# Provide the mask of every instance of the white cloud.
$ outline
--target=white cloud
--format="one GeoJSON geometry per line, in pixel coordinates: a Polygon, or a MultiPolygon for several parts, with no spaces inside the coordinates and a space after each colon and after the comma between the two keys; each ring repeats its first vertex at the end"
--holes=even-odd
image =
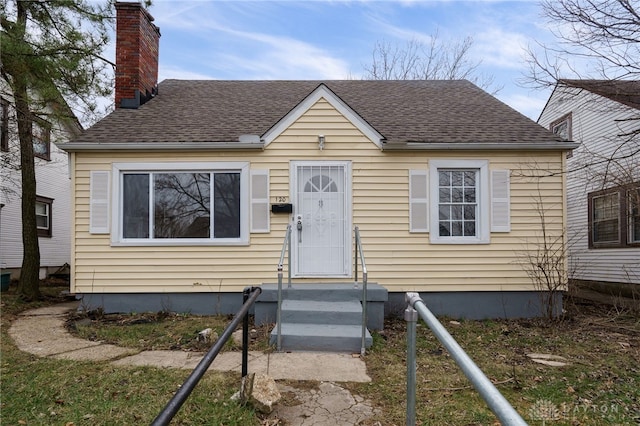
{"type": "Polygon", "coordinates": [[[495,27],[479,33],[474,36],[474,46],[472,52],[485,65],[494,66],[502,68],[523,69],[526,47],[530,39],[525,35],[520,33],[510,32],[495,27]]]}
{"type": "MultiPolygon", "coordinates": [[[[185,7],[179,12],[161,11],[156,23],[161,24],[167,34],[180,32],[180,38],[191,41],[201,46],[215,46],[215,51],[208,54],[203,54],[203,47],[198,48],[195,55],[191,53],[191,59],[197,58],[200,71],[195,74],[202,74],[202,70],[207,69],[213,74],[230,74],[234,78],[257,79],[335,79],[346,78],[349,72],[349,67],[346,61],[333,56],[327,51],[310,43],[288,36],[284,36],[242,29],[252,24],[225,19],[224,12],[202,3],[207,8],[185,7]]],[[[162,74],[171,72],[176,75],[175,71],[181,68],[178,64],[167,63],[164,67],[172,67],[172,71],[166,70],[162,74]]]]}
{"type": "Polygon", "coordinates": [[[186,70],[172,64],[164,65],[161,63],[159,70],[159,81],[167,79],[199,80],[203,80],[212,79],[213,77],[209,75],[203,73],[195,72],[190,70],[186,70]]]}
{"type": "Polygon", "coordinates": [[[250,58],[243,54],[230,56],[227,52],[228,57],[245,70],[254,70],[256,75],[262,75],[258,78],[325,79],[336,79],[345,78],[348,72],[348,66],[345,61],[333,57],[327,52],[306,42],[287,37],[272,36],[266,34],[227,30],[227,34],[231,34],[239,38],[257,43],[256,49],[257,55],[250,58]]]}

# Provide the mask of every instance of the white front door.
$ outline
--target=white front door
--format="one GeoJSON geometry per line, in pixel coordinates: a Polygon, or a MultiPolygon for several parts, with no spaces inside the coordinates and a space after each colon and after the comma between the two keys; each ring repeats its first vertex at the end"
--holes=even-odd
{"type": "Polygon", "coordinates": [[[293,218],[292,246],[294,265],[293,272],[297,276],[347,277],[350,273],[350,162],[292,162],[292,191],[295,208],[293,218]]]}

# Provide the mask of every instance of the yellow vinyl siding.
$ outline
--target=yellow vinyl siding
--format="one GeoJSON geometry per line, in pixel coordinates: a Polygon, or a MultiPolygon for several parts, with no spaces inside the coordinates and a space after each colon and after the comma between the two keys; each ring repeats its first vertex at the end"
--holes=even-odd
{"type": "Polygon", "coordinates": [[[383,152],[325,100],[321,100],[262,151],[140,152],[77,153],[72,156],[75,176],[72,182],[75,191],[73,225],[75,229],[72,291],[79,293],[176,292],[236,292],[247,286],[276,281],[276,268],[289,215],[271,213],[271,233],[250,234],[250,246],[155,246],[129,247],[111,246],[110,235],[89,235],[89,175],[94,170],[111,170],[111,163],[118,162],[248,161],[252,170],[269,170],[270,187],[269,200],[274,204],[277,197],[286,197],[290,203],[290,161],[352,161],[352,222],[360,228],[370,279],[384,286],[390,291],[470,291],[533,290],[531,282],[518,262],[520,254],[533,247],[541,234],[535,199],[542,197],[546,210],[547,230],[561,238],[564,222],[562,154],[558,152],[383,152]],[[491,233],[491,245],[430,245],[428,233],[409,233],[409,170],[428,170],[430,159],[453,159],[489,159],[489,169],[511,170],[511,233],[491,233]],[[318,150],[318,137],[325,134],[324,151],[318,150]]]}

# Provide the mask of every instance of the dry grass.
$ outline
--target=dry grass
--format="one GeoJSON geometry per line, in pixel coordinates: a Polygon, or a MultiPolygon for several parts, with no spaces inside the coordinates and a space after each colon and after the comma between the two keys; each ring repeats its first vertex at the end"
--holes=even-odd
{"type": "MultiPolygon", "coordinates": [[[[640,421],[640,319],[629,311],[570,300],[567,314],[561,321],[551,322],[539,320],[452,321],[441,319],[444,325],[530,425],[637,425],[640,421]],[[534,352],[564,356],[570,364],[564,367],[552,367],[534,363],[525,355],[534,352]]],[[[116,368],[106,363],[83,363],[37,358],[17,350],[5,332],[18,311],[57,301],[45,287],[48,300],[24,305],[3,292],[2,305],[2,424],[148,424],[170,398],[174,390],[188,375],[188,371],[148,368],[116,368]]],[[[417,418],[420,425],[495,425],[498,421],[424,323],[418,324],[417,418]]],[[[201,317],[163,313],[112,316],[95,313],[85,318],[70,317],[69,325],[84,337],[145,349],[202,350],[196,332],[208,327],[221,332],[229,317],[201,317]]],[[[370,400],[383,413],[368,421],[367,425],[405,425],[406,373],[406,324],[402,320],[388,319],[383,332],[374,333],[374,345],[365,358],[371,383],[345,385],[352,391],[370,400]]],[[[259,424],[262,420],[251,410],[228,400],[239,385],[238,374],[207,374],[173,424],[212,424],[236,425],[259,424]]],[[[254,330],[251,349],[267,350],[267,327],[254,330]]],[[[293,386],[314,387],[316,383],[288,384],[293,386]]],[[[232,343],[224,350],[238,350],[232,343]]]]}
{"type": "MultiPolygon", "coordinates": [[[[640,423],[640,322],[639,317],[612,307],[604,307],[578,301],[568,301],[569,313],[560,321],[522,320],[472,321],[451,322],[442,318],[444,325],[458,342],[529,424],[566,425],[636,425],[640,423]],[[565,357],[570,364],[563,367],[552,367],[535,363],[526,355],[530,353],[546,353],[565,357]]],[[[489,410],[452,359],[423,322],[418,328],[417,371],[417,417],[419,424],[484,425],[497,424],[497,419],[489,410]]],[[[405,322],[398,320],[387,322],[385,331],[376,336],[373,349],[367,357],[367,368],[373,380],[371,384],[354,384],[350,386],[353,391],[373,400],[382,408],[383,415],[367,424],[404,424],[406,409],[404,388],[406,369],[403,356],[406,350],[405,322]]]]}

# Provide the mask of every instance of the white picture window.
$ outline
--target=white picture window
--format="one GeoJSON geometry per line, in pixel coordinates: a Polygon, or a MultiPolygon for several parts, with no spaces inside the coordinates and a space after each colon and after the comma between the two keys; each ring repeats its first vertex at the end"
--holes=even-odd
{"type": "Polygon", "coordinates": [[[483,160],[432,160],[429,165],[430,219],[430,242],[438,244],[463,244],[488,243],[490,234],[489,225],[489,187],[488,162],[483,160]]]}
{"type": "Polygon", "coordinates": [[[249,214],[248,188],[249,184],[248,163],[196,163],[114,164],[114,187],[118,190],[114,217],[118,218],[116,228],[111,237],[115,243],[130,244],[154,244],[158,245],[175,244],[243,244],[248,242],[249,214]]]}

